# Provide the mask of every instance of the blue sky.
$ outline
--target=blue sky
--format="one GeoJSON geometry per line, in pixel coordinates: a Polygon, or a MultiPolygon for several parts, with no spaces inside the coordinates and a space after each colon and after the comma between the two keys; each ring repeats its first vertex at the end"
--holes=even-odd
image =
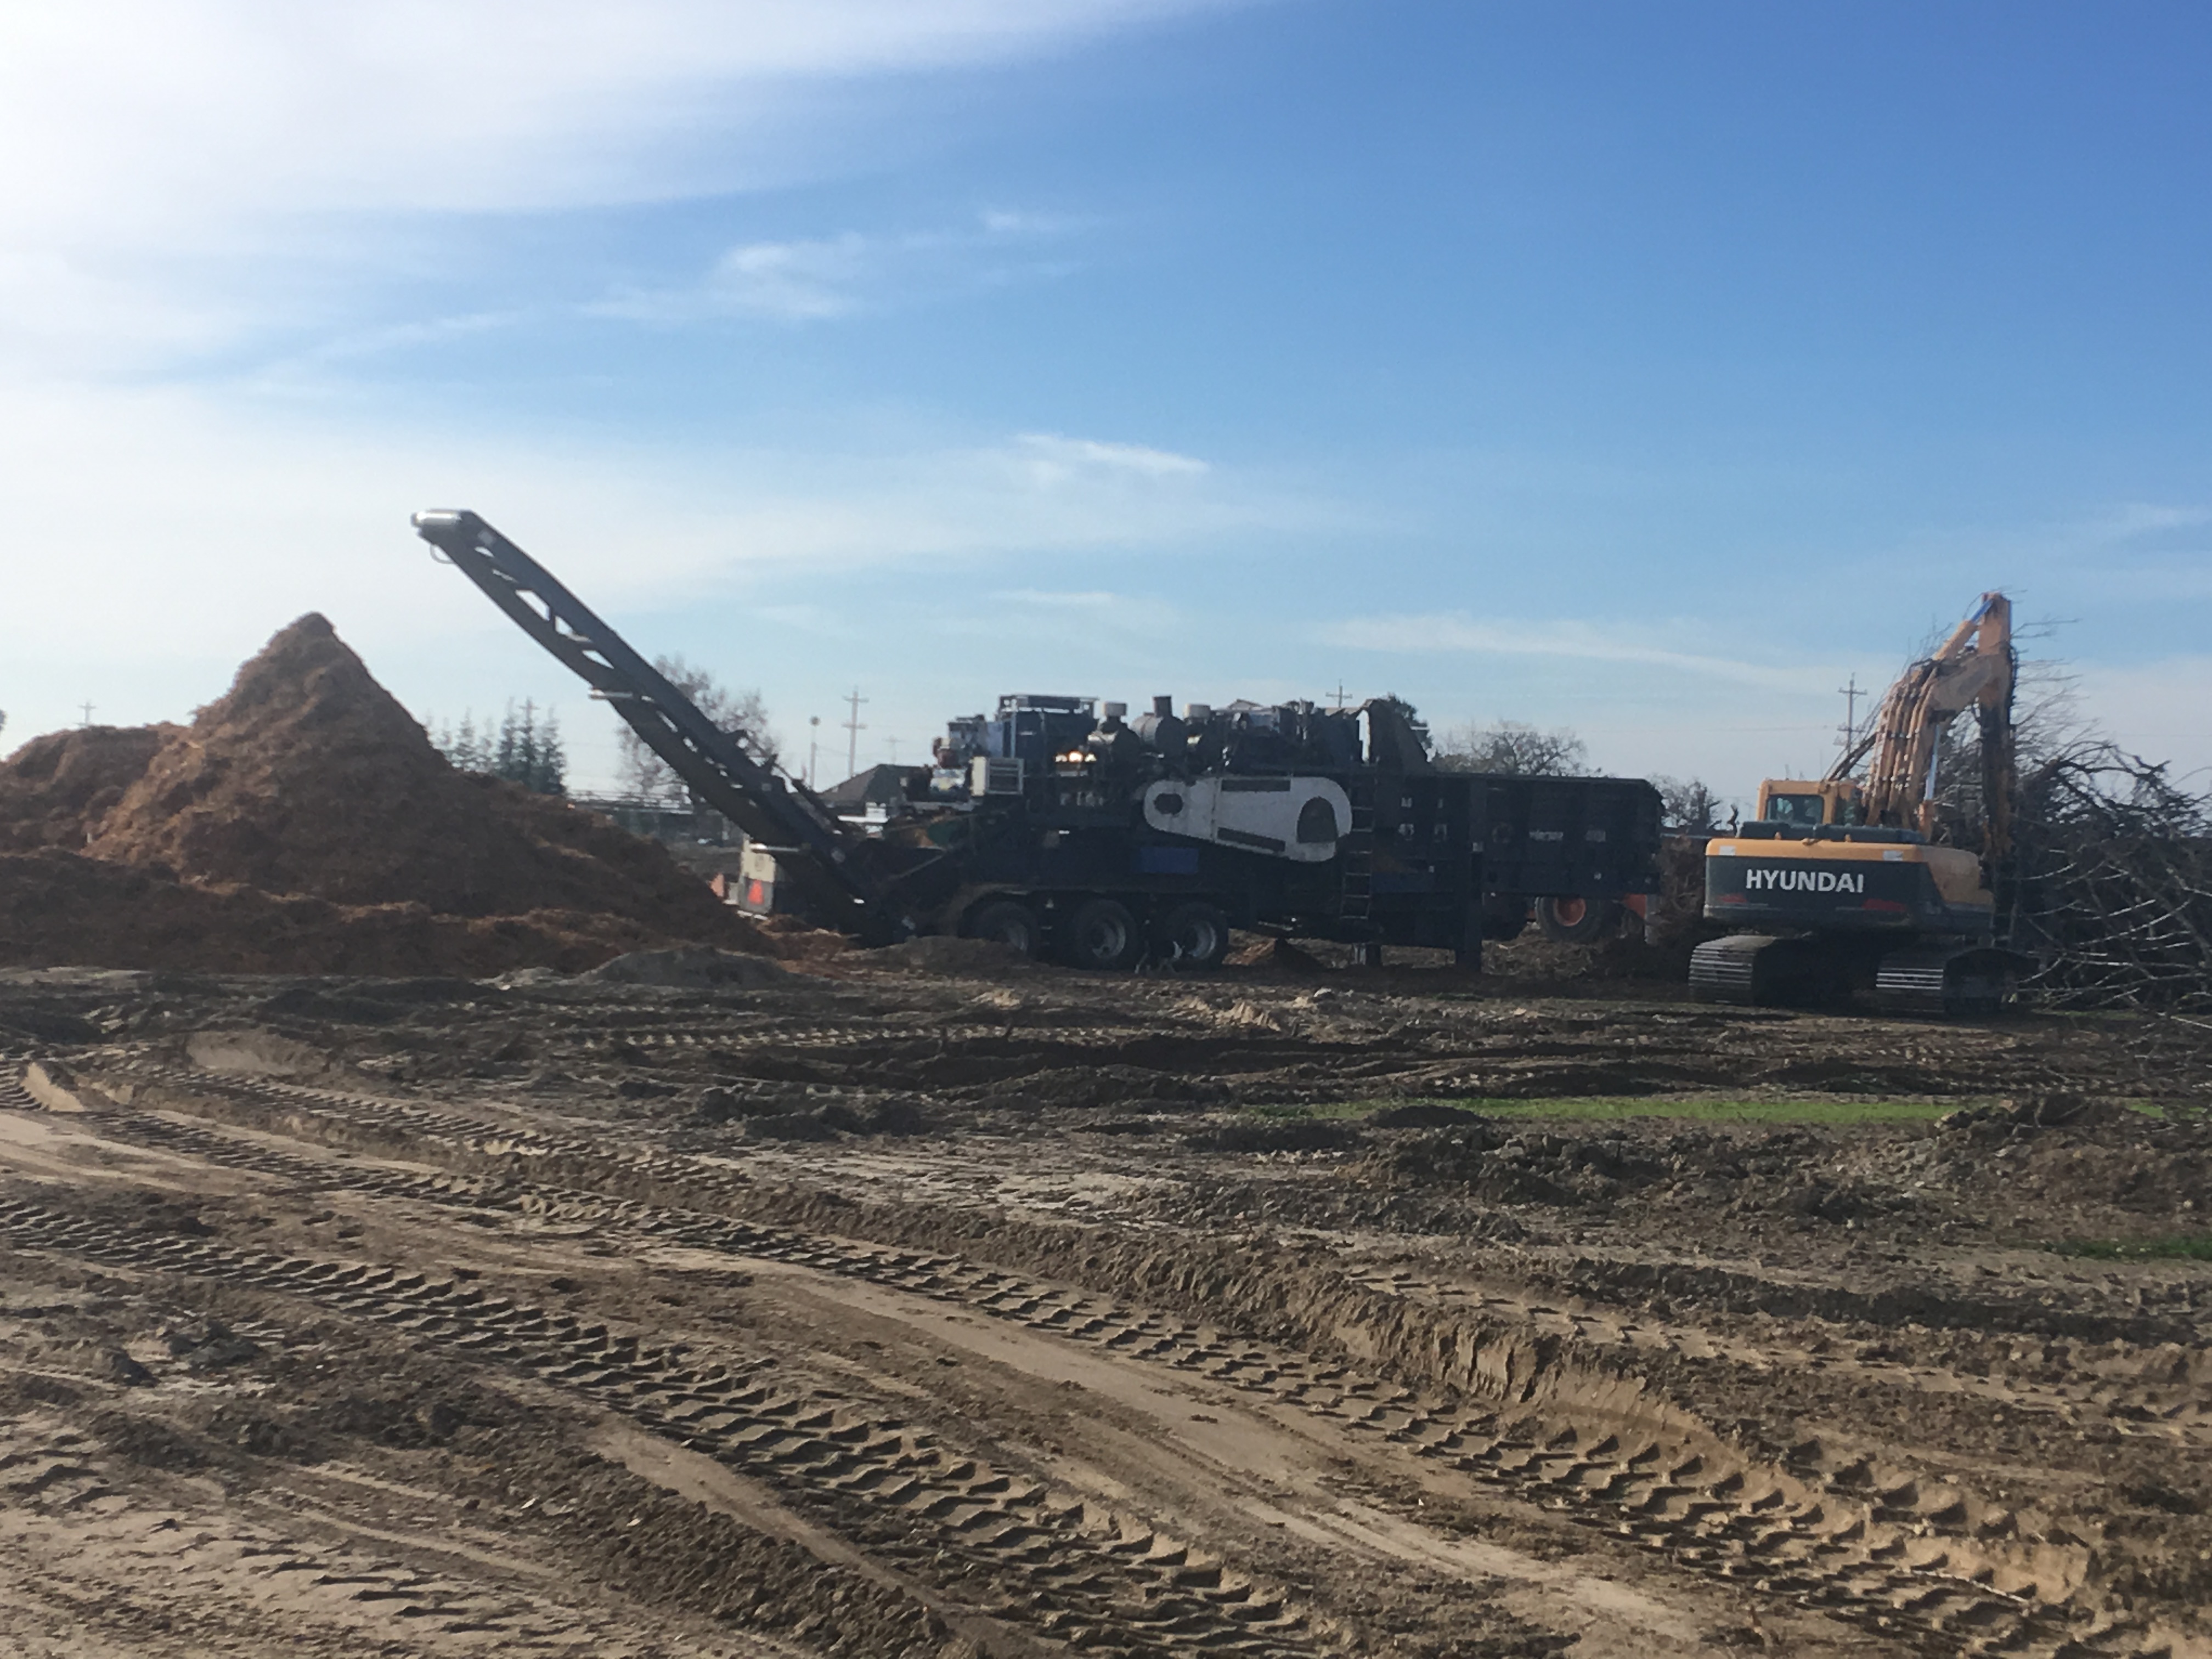
{"type": "Polygon", "coordinates": [[[1985,587],[2005,586],[2075,676],[2082,709],[2153,756],[2212,766],[2212,15],[2198,6],[1340,3],[1336,0],[846,0],[286,7],[256,0],[94,0],[0,23],[0,472],[11,649],[0,671],[9,741],[76,719],[181,718],[290,616],[322,609],[412,709],[447,718],[527,696],[562,710],[583,784],[611,781],[613,722],[408,533],[416,507],[473,506],[538,555],[647,651],[676,650],[763,694],[789,745],[866,694],[860,759],[918,758],[941,720],[1012,690],[1202,700],[1399,692],[1443,726],[1505,717],[1575,726],[1607,770],[1701,775],[1729,793],[1828,757],[1848,677],[1873,686],[1985,587]]]}

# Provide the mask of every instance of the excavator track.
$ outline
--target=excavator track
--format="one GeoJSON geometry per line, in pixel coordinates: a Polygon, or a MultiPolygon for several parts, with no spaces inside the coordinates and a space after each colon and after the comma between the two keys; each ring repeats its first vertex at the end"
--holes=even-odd
{"type": "Polygon", "coordinates": [[[1891,953],[1881,960],[1877,974],[1876,999],[1883,1012],[1970,1018],[1999,1013],[2012,995],[2014,960],[2009,952],[1987,946],[1953,945],[1919,946],[1891,953]]]}
{"type": "Polygon", "coordinates": [[[1692,953],[1689,981],[1698,1000],[1741,1006],[1785,1006],[1814,1000],[1834,977],[1821,941],[1742,933],[1700,945],[1692,953]]]}

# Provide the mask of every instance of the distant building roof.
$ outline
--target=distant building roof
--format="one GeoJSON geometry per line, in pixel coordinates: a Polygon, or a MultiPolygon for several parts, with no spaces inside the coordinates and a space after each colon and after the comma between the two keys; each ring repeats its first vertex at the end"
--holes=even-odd
{"type": "Polygon", "coordinates": [[[911,785],[918,777],[926,787],[928,769],[884,763],[870,767],[823,792],[821,799],[834,810],[857,812],[870,805],[887,805],[912,799],[911,785]]]}

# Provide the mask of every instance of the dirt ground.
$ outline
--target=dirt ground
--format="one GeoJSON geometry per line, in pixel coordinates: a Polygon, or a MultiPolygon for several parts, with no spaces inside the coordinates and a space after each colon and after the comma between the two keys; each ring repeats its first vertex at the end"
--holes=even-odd
{"type": "Polygon", "coordinates": [[[0,1653],[37,1655],[1380,1655],[1416,1659],[1626,1658],[1722,1652],[2179,1656],[2212,1653],[2212,1263],[2203,1250],[2212,1200],[2212,1029],[2171,1020],[2033,1016],[1956,1026],[1691,1006],[1669,990],[1276,963],[1202,980],[1085,977],[945,945],[808,961],[692,956],[578,977],[300,979],[66,969],[0,973],[0,1653]],[[1608,1118],[1561,1098],[1662,1113],[1608,1118]]]}

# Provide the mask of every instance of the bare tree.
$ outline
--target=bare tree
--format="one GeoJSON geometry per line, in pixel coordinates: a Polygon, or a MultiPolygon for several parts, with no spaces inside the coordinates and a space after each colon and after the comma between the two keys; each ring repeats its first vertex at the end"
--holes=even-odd
{"type": "Polygon", "coordinates": [[[1650,780],[1661,796],[1662,825],[1670,832],[1686,835],[1711,835],[1718,830],[1722,816],[1730,805],[1701,780],[1655,775],[1650,780]]]}
{"type": "MultiPolygon", "coordinates": [[[[764,765],[775,766],[781,750],[758,689],[734,690],[718,682],[709,670],[691,665],[679,654],[658,656],[653,665],[712,722],[736,739],[747,754],[764,765]]],[[[620,778],[625,792],[643,799],[680,804],[689,799],[686,785],[627,722],[620,732],[620,778]]]]}
{"type": "Polygon", "coordinates": [[[1445,733],[1434,760],[1439,769],[1454,772],[1565,776],[1582,775],[1587,767],[1587,745],[1570,729],[1542,730],[1521,721],[1500,720],[1488,726],[1464,726],[1445,733]]]}

